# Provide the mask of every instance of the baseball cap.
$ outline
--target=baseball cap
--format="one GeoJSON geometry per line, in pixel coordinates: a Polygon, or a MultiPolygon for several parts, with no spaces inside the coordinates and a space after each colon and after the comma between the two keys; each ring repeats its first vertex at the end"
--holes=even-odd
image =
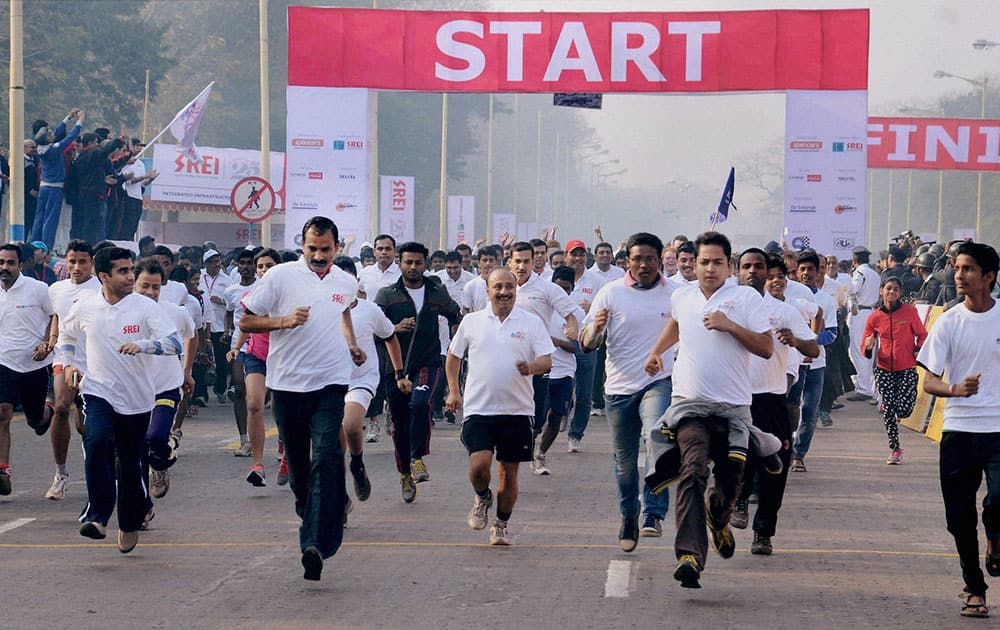
{"type": "Polygon", "coordinates": [[[565,251],[568,253],[573,251],[578,248],[586,250],[586,246],[584,242],[580,240],[570,240],[566,245],[565,251]]]}
{"type": "Polygon", "coordinates": [[[219,252],[213,249],[209,249],[203,253],[203,262],[207,262],[211,258],[216,256],[220,256],[219,252]]]}

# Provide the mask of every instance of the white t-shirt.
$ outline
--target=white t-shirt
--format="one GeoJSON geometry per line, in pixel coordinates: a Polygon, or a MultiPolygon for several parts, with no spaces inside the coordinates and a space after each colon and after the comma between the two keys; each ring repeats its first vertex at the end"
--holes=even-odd
{"type": "MultiPolygon", "coordinates": [[[[243,315],[245,310],[241,302],[244,296],[248,294],[256,283],[256,279],[249,285],[234,284],[227,289],[225,295],[226,307],[227,311],[233,312],[233,326],[232,337],[230,341],[230,349],[236,349],[236,343],[239,337],[239,322],[243,315]]],[[[240,350],[245,350],[246,342],[240,350]]]]}
{"type": "Polygon", "coordinates": [[[332,384],[349,385],[353,365],[346,341],[341,331],[341,313],[355,301],[358,288],[357,279],[333,265],[322,279],[310,269],[303,256],[296,261],[282,263],[270,269],[243,300],[245,310],[261,316],[281,317],[291,314],[297,307],[311,306],[307,322],[300,327],[271,331],[267,365],[266,386],[272,389],[295,392],[314,392],[332,384]]]}
{"type": "MultiPolygon", "coordinates": [[[[823,312],[824,328],[833,328],[836,330],[838,325],[836,312],[837,308],[835,299],[822,290],[818,290],[813,296],[816,303],[823,312]]],[[[820,345],[820,355],[809,364],[811,370],[822,368],[826,366],[826,354],[825,347],[820,345]]]]}
{"type": "Polygon", "coordinates": [[[606,283],[623,278],[624,277],[625,271],[621,268],[613,264],[610,265],[607,271],[601,271],[596,263],[587,270],[595,275],[606,283]]]}
{"type": "Polygon", "coordinates": [[[751,404],[750,353],[732,334],[706,328],[702,320],[706,314],[719,310],[735,323],[755,333],[769,332],[770,325],[761,295],[753,288],[725,284],[707,300],[699,286],[692,286],[675,291],[671,299],[671,311],[679,326],[679,341],[673,381],[673,396],[739,405],[751,404]]]}
{"type": "Polygon", "coordinates": [[[607,283],[599,290],[583,323],[584,327],[590,324],[602,309],[608,309],[606,377],[605,392],[612,395],[628,395],[636,393],[655,381],[667,378],[673,374],[676,346],[661,354],[664,370],[654,376],[649,376],[644,369],[646,358],[670,318],[670,303],[675,287],[671,282],[661,280],[647,290],[626,284],[627,277],[607,283]]]}
{"type": "Polygon", "coordinates": [[[935,322],[917,358],[918,363],[934,374],[944,377],[948,383],[959,384],[970,375],[981,374],[978,393],[970,397],[950,397],[945,399],[943,431],[958,431],[974,433],[1000,432],[1000,302],[995,302],[991,309],[983,313],[972,313],[962,302],[943,313],[935,322]]]}
{"type": "Polygon", "coordinates": [[[378,357],[376,351],[375,337],[386,339],[392,337],[394,333],[394,326],[381,309],[372,302],[365,300],[358,300],[356,306],[351,309],[353,327],[358,345],[366,354],[366,361],[360,366],[353,365],[350,380],[351,388],[366,388],[374,394],[377,390],[380,379],[378,357]]]}
{"type": "Polygon", "coordinates": [[[584,315],[581,310],[565,292],[565,291],[553,283],[534,274],[530,274],[528,280],[516,288],[516,305],[535,315],[544,323],[550,322],[554,312],[566,318],[571,314],[575,315],[579,321],[584,315]]]}
{"type": "Polygon", "coordinates": [[[180,282],[169,280],[166,284],[162,285],[160,295],[159,301],[184,306],[188,302],[189,293],[186,286],[180,282]]]}
{"type": "Polygon", "coordinates": [[[415,290],[404,286],[405,290],[409,295],[414,304],[415,310],[418,316],[424,304],[425,290],[425,286],[423,285],[415,290]]]}
{"type": "Polygon", "coordinates": [[[462,319],[448,352],[460,358],[468,351],[468,371],[464,395],[464,416],[481,415],[485,416],[506,415],[534,416],[532,376],[520,374],[515,365],[517,361],[531,362],[542,356],[551,355],[554,350],[546,325],[537,317],[516,305],[505,320],[501,321],[494,313],[492,307],[469,314],[462,319]]]}
{"type": "Polygon", "coordinates": [[[131,174],[135,176],[135,180],[123,184],[123,188],[129,197],[135,199],[142,199],[142,186],[140,181],[146,174],[144,163],[140,160],[136,160],[133,164],[128,164],[120,170],[123,175],[131,174]]]}
{"type": "MultiPolygon", "coordinates": [[[[156,394],[179,389],[184,383],[183,362],[183,353],[176,356],[153,356],[154,372],[154,390],[156,394]]],[[[158,303],[164,314],[165,319],[176,328],[178,339],[182,345],[195,334],[194,322],[186,308],[168,302],[158,303]]]]}
{"type": "Polygon", "coordinates": [[[40,369],[52,364],[53,360],[52,352],[42,361],[35,361],[32,357],[35,348],[48,338],[50,318],[54,312],[48,285],[42,282],[20,274],[9,290],[4,290],[0,285],[0,321],[3,328],[0,337],[0,365],[16,372],[25,373],[40,369]]]}
{"type": "MultiPolygon", "coordinates": [[[[163,357],[142,353],[132,356],[120,354],[118,350],[124,344],[147,340],[162,340],[178,332],[161,307],[151,299],[135,293],[129,294],[115,304],[108,303],[103,294],[100,292],[80,298],[72,307],[60,331],[59,346],[76,345],[78,340],[85,337],[87,372],[80,384],[80,393],[98,397],[108,402],[117,413],[128,415],[148,413],[154,408],[156,390],[155,375],[163,367],[156,362],[163,357]]],[[[61,357],[64,366],[77,365],[75,357],[61,357]]]]}
{"type": "Polygon", "coordinates": [[[815,334],[806,324],[799,310],[786,302],[778,300],[765,292],[763,296],[764,306],[772,333],[774,351],[770,359],[765,359],[751,353],[750,360],[751,387],[753,394],[767,393],[785,395],[787,388],[787,381],[786,377],[790,347],[780,343],[774,330],[788,327],[797,338],[810,341],[816,338],[815,334]]]}
{"type": "MultiPolygon", "coordinates": [[[[549,374],[550,380],[567,377],[574,377],[576,370],[576,359],[575,354],[566,351],[554,344],[554,350],[552,357],[552,367],[549,374]]],[[[568,341],[563,332],[565,326],[566,320],[560,316],[554,314],[550,322],[549,329],[550,336],[564,341],[568,341]]]]}
{"type": "MultiPolygon", "coordinates": [[[[49,295],[52,302],[54,313],[59,317],[60,323],[67,317],[73,304],[81,298],[89,294],[101,292],[101,283],[94,275],[86,281],[79,284],[74,284],[69,279],[56,282],[49,287],[49,295]]],[[[86,370],[86,358],[85,339],[78,339],[76,351],[78,366],[83,374],[86,370]]]]}
{"type": "Polygon", "coordinates": [[[358,280],[367,297],[367,299],[373,301],[379,290],[384,287],[394,284],[401,276],[401,270],[396,262],[392,262],[388,268],[383,272],[377,263],[363,268],[358,271],[358,280]]]}
{"type": "Polygon", "coordinates": [[[879,274],[866,263],[857,266],[852,275],[851,289],[849,291],[850,295],[854,297],[857,306],[870,308],[875,306],[879,303],[880,297],[880,287],[881,279],[879,274]]]}
{"type": "Polygon", "coordinates": [[[202,297],[204,303],[205,319],[209,324],[211,333],[220,333],[224,331],[226,310],[225,295],[226,290],[233,284],[233,280],[221,270],[214,279],[208,273],[202,272],[200,280],[200,288],[203,292],[202,297]],[[216,304],[212,302],[211,297],[217,297],[222,300],[223,304],[216,304]]]}
{"type": "Polygon", "coordinates": [[[204,316],[204,310],[202,305],[195,296],[188,294],[186,301],[184,305],[187,309],[189,314],[194,322],[196,329],[201,329],[204,325],[205,321],[204,316]]]}
{"type": "Polygon", "coordinates": [[[679,271],[666,279],[668,283],[672,283],[674,288],[677,289],[683,288],[689,286],[697,286],[699,283],[697,278],[690,281],[686,280],[679,271]]]}
{"type": "Polygon", "coordinates": [[[470,312],[474,312],[484,309],[489,303],[487,292],[486,282],[481,276],[477,276],[466,284],[462,289],[463,299],[460,303],[463,308],[470,312]]]}
{"type": "Polygon", "coordinates": [[[571,300],[576,304],[582,308],[584,303],[592,304],[597,293],[606,282],[600,277],[589,270],[585,270],[581,277],[575,281],[573,291],[570,295],[571,300]]]}
{"type": "Polygon", "coordinates": [[[452,280],[447,271],[448,270],[441,270],[433,274],[441,280],[443,286],[448,290],[449,294],[454,301],[461,306],[464,305],[463,294],[463,289],[465,285],[477,277],[473,274],[466,271],[462,270],[458,280],[452,280]]]}

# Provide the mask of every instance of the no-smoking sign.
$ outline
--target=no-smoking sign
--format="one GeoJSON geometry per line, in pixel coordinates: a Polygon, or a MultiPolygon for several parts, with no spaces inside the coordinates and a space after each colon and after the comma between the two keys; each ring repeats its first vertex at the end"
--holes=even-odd
{"type": "Polygon", "coordinates": [[[273,213],[275,208],[276,196],[272,186],[261,177],[251,176],[240,180],[234,187],[231,194],[231,208],[239,218],[247,222],[256,223],[263,221],[273,213]]]}

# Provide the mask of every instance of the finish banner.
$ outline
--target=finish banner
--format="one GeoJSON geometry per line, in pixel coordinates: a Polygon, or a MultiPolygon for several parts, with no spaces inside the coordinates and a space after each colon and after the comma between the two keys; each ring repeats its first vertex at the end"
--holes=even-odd
{"type": "Polygon", "coordinates": [[[984,171],[1000,171],[1000,120],[923,118],[891,118],[871,117],[868,126],[867,145],[868,167],[883,169],[918,169],[984,171]]]}
{"type": "Polygon", "coordinates": [[[360,87],[401,90],[479,92],[702,92],[808,90],[867,90],[869,10],[790,10],[612,13],[507,13],[357,9],[293,6],[288,9],[288,85],[321,87],[360,87]]]}
{"type": "Polygon", "coordinates": [[[399,244],[414,240],[414,177],[386,176],[380,176],[380,232],[391,235],[399,244]]]}

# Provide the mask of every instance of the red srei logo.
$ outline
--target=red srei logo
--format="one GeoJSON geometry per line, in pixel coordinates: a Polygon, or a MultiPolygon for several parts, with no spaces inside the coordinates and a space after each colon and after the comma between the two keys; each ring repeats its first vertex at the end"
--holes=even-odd
{"type": "Polygon", "coordinates": [[[140,325],[125,325],[123,328],[123,334],[127,335],[130,334],[138,334],[140,331],[140,325]]]}
{"type": "Polygon", "coordinates": [[[346,301],[344,296],[340,294],[335,294],[333,295],[332,296],[332,301],[337,303],[340,304],[345,304],[346,301]]]}

